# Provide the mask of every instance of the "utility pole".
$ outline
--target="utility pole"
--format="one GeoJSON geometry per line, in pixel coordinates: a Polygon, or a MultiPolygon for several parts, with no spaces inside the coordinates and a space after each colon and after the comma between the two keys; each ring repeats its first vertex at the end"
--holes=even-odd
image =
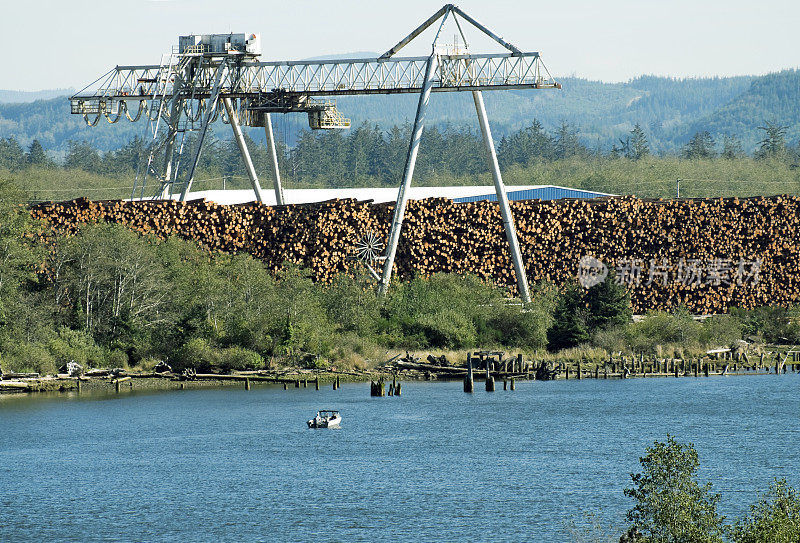
{"type": "Polygon", "coordinates": [[[681,179],[676,179],[676,198],[680,198],[680,183],[681,179]]]}

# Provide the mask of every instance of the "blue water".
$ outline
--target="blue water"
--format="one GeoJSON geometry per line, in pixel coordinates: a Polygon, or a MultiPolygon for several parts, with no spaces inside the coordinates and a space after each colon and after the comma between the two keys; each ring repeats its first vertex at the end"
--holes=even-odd
{"type": "Polygon", "coordinates": [[[203,390],[97,396],[20,397],[0,395],[0,541],[331,541],[420,540],[564,541],[571,539],[570,523],[583,524],[587,512],[621,528],[629,502],[622,493],[646,446],[668,434],[695,444],[701,458],[701,478],[711,480],[722,495],[720,509],[729,516],[742,513],[776,475],[800,488],[800,375],[751,377],[520,382],[516,391],[485,393],[480,382],[474,395],[461,393],[461,383],[404,382],[402,397],[369,398],[369,384],[344,385],[338,390],[264,388],[203,390]],[[308,430],[304,422],[321,408],[341,409],[344,421],[340,430],[308,430]]]}

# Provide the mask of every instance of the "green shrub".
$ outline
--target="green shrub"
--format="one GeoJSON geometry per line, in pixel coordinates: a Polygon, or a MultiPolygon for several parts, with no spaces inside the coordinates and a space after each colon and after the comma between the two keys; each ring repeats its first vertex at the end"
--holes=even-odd
{"type": "Polygon", "coordinates": [[[769,343],[786,344],[795,344],[800,343],[800,305],[789,308],[768,306],[748,310],[737,308],[732,308],[729,313],[739,319],[742,324],[744,334],[748,337],[758,337],[769,343]]]}
{"type": "Polygon", "coordinates": [[[681,444],[669,435],[666,442],[655,442],[640,460],[642,473],[631,474],[632,487],[625,489],[624,494],[634,500],[634,507],[628,511],[627,518],[635,529],[646,537],[642,541],[663,542],[722,543],[723,519],[715,510],[720,496],[711,492],[711,483],[701,484],[696,480],[699,463],[698,455],[692,444],[681,444]]]}
{"type": "Polygon", "coordinates": [[[474,324],[470,316],[456,310],[447,309],[428,315],[421,315],[411,327],[425,338],[425,343],[427,347],[450,349],[462,348],[475,345],[476,339],[476,332],[474,324]]]}
{"type": "Polygon", "coordinates": [[[220,366],[221,358],[219,350],[215,348],[204,338],[193,338],[177,349],[171,362],[171,366],[175,372],[180,372],[188,368],[193,368],[200,373],[206,373],[220,366]]]}
{"type": "Polygon", "coordinates": [[[73,360],[87,369],[89,368],[102,366],[105,359],[103,351],[94,341],[94,339],[86,332],[75,330],[65,327],[61,327],[58,331],[58,335],[49,342],[48,349],[54,358],[56,365],[60,367],[73,360]]]}
{"type": "Polygon", "coordinates": [[[241,347],[235,346],[221,350],[219,358],[220,360],[220,369],[227,372],[242,370],[255,370],[264,368],[264,360],[262,356],[255,352],[241,347]]]}
{"type": "Polygon", "coordinates": [[[108,366],[112,368],[127,368],[129,364],[129,358],[127,354],[123,351],[116,349],[108,353],[107,362],[108,366]]]}
{"type": "Polygon", "coordinates": [[[8,351],[2,354],[1,358],[3,371],[8,372],[19,372],[23,373],[34,372],[44,375],[54,375],[58,373],[58,369],[55,358],[49,350],[43,346],[38,344],[24,343],[17,343],[8,351]]]}
{"type": "Polygon", "coordinates": [[[627,328],[627,344],[631,351],[649,354],[658,354],[658,347],[675,347],[690,348],[699,344],[701,328],[700,324],[693,320],[692,316],[686,311],[677,311],[673,313],[659,312],[649,313],[640,322],[634,323],[627,328]]]}
{"type": "Polygon", "coordinates": [[[776,479],[770,485],[769,491],[750,507],[750,514],[737,521],[730,531],[732,540],[736,543],[794,543],[800,541],[800,497],[795,489],[788,485],[785,479],[776,479]]]}
{"type": "Polygon", "coordinates": [[[715,315],[703,321],[700,334],[700,342],[705,345],[711,346],[730,347],[734,346],[742,337],[743,329],[741,321],[736,316],[724,315],[715,315]]]}

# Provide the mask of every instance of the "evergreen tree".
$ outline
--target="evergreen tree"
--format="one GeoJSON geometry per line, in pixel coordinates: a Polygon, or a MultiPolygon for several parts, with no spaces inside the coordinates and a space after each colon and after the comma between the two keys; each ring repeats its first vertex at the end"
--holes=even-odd
{"type": "Polygon", "coordinates": [[[714,147],[715,147],[715,140],[707,130],[702,132],[697,132],[686,145],[683,149],[683,157],[690,159],[694,159],[713,158],[716,154],[714,147]]]}
{"type": "Polygon", "coordinates": [[[553,351],[576,346],[589,340],[588,317],[584,289],[577,284],[569,286],[559,298],[557,302],[553,317],[553,323],[547,334],[549,348],[553,351]]]}
{"type": "Polygon", "coordinates": [[[566,122],[562,122],[556,132],[554,143],[554,159],[563,159],[587,154],[587,150],[580,142],[577,128],[571,125],[566,122]]]}
{"type": "Polygon", "coordinates": [[[736,136],[725,134],[723,137],[723,149],[721,155],[723,158],[730,159],[734,159],[744,157],[745,155],[741,141],[736,136]]]}
{"type": "Polygon", "coordinates": [[[639,160],[651,153],[647,137],[639,123],[636,123],[630,134],[629,146],[626,155],[629,158],[635,160],[639,160]]]}
{"type": "Polygon", "coordinates": [[[531,125],[501,140],[497,151],[499,164],[504,168],[514,164],[526,165],[540,161],[544,161],[552,159],[554,152],[553,140],[544,130],[543,125],[535,118],[531,125]]]}
{"type": "Polygon", "coordinates": [[[47,155],[38,139],[34,139],[29,148],[26,158],[27,164],[35,166],[51,166],[52,162],[47,155]]]}
{"type": "Polygon", "coordinates": [[[101,158],[98,151],[85,140],[81,142],[70,141],[68,150],[65,161],[65,167],[68,169],[82,169],[89,172],[101,172],[101,158]]]}
{"type": "Polygon", "coordinates": [[[0,139],[0,168],[15,170],[24,167],[26,160],[25,153],[15,137],[12,136],[5,139],[0,139]]]}
{"type": "Polygon", "coordinates": [[[588,312],[587,317],[587,323],[589,332],[611,327],[624,325],[630,322],[632,317],[632,312],[630,294],[625,286],[614,280],[609,276],[603,281],[589,288],[585,295],[588,312]]]}
{"type": "Polygon", "coordinates": [[[764,139],[758,143],[759,147],[755,156],[760,159],[773,158],[784,158],[786,151],[786,132],[789,126],[782,126],[776,122],[766,121],[765,126],[757,127],[764,132],[764,139]]]}

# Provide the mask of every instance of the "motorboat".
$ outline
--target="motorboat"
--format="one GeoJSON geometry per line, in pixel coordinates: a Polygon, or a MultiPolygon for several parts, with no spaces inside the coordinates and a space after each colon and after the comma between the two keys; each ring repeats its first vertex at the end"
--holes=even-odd
{"type": "Polygon", "coordinates": [[[315,417],[307,421],[308,427],[311,428],[338,428],[342,419],[338,410],[322,410],[317,412],[315,417]]]}

